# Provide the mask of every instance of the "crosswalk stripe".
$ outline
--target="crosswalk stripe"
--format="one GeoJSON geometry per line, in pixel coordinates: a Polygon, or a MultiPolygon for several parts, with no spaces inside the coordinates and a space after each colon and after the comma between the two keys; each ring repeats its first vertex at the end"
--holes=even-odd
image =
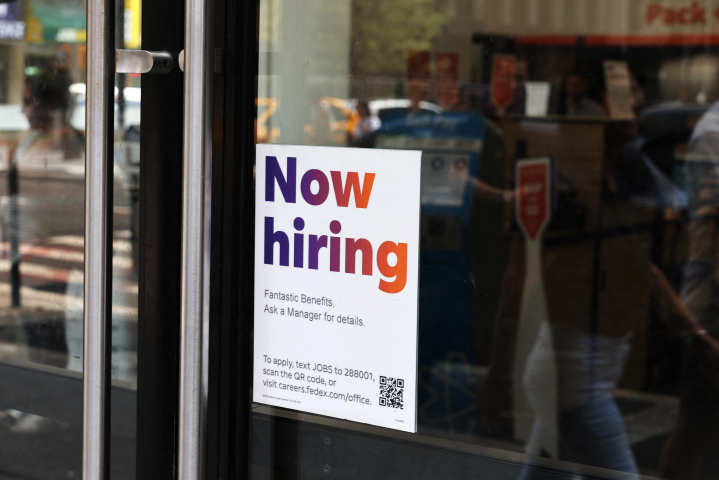
{"type": "MultiPolygon", "coordinates": [[[[21,244],[19,248],[21,256],[39,257],[68,262],[78,263],[82,265],[84,261],[84,253],[81,251],[74,251],[65,249],[39,246],[25,244],[21,244]]],[[[113,266],[117,268],[131,269],[133,265],[133,261],[131,257],[113,255],[113,266]]],[[[0,242],[0,246],[4,251],[8,251],[10,247],[8,242],[0,242]]]]}
{"type": "MultiPolygon", "coordinates": [[[[21,277],[24,276],[32,278],[60,283],[68,283],[72,270],[58,268],[27,262],[20,262],[20,271],[21,277]]],[[[125,293],[138,294],[137,285],[133,282],[122,281],[118,282],[113,282],[113,290],[120,291],[125,293]]],[[[4,259],[0,259],[0,273],[6,273],[10,271],[11,264],[10,260],[4,259]]],[[[84,274],[81,270],[76,270],[74,274],[73,280],[78,282],[82,281],[84,274]]]]}
{"type": "MultiPolygon", "coordinates": [[[[62,269],[26,262],[20,262],[20,272],[21,276],[29,276],[61,283],[67,283],[71,269],[62,269]]],[[[6,259],[0,259],[0,272],[9,272],[11,267],[11,261],[6,259]]]]}
{"type": "MultiPolygon", "coordinates": [[[[26,307],[65,311],[74,310],[79,310],[81,313],[84,306],[82,298],[69,296],[62,294],[34,289],[34,288],[23,286],[21,289],[21,303],[26,307]]],[[[114,304],[112,306],[112,314],[121,315],[132,318],[137,318],[138,312],[138,308],[114,304]]],[[[0,283],[0,294],[8,294],[12,291],[10,285],[6,283],[0,283]]]]}
{"type": "MultiPolygon", "coordinates": [[[[65,235],[61,236],[49,237],[44,243],[55,245],[62,245],[83,248],[84,246],[84,237],[80,235],[65,235]]],[[[113,239],[113,249],[116,251],[131,251],[132,248],[131,241],[123,239],[113,239]]]]}

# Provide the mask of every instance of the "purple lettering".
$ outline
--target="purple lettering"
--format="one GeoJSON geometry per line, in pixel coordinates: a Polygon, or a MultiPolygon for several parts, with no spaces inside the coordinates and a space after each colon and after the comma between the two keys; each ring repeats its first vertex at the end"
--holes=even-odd
{"type": "Polygon", "coordinates": [[[274,202],[275,195],[274,184],[276,180],[278,186],[286,203],[296,203],[296,157],[287,157],[287,178],[284,177],[282,170],[276,157],[267,155],[266,160],[265,201],[274,202]]]}
{"type": "Polygon", "coordinates": [[[274,232],[274,217],[265,217],[264,234],[264,264],[273,265],[274,253],[274,244],[278,242],[280,253],[280,266],[289,266],[289,240],[286,234],[281,231],[274,232]]]}

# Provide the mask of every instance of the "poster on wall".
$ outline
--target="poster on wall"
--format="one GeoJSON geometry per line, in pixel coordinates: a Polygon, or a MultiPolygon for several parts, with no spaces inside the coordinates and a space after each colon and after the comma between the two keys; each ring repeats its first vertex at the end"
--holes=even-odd
{"type": "Polygon", "coordinates": [[[429,99],[432,59],[431,51],[411,51],[407,53],[406,83],[407,97],[417,101],[425,101],[429,99]]]}
{"type": "Polygon", "coordinates": [[[515,57],[510,55],[494,55],[492,62],[492,72],[490,88],[492,104],[496,107],[497,111],[501,114],[509,107],[514,99],[514,82],[516,63],[515,57]]]}
{"type": "Polygon", "coordinates": [[[456,104],[459,99],[459,55],[454,52],[438,52],[436,56],[435,81],[435,96],[443,108],[447,108],[456,104]]]}
{"type": "Polygon", "coordinates": [[[525,115],[528,117],[546,117],[548,113],[550,96],[551,94],[551,84],[548,82],[525,82],[525,89],[526,93],[525,98],[525,115]]]}
{"type": "Polygon", "coordinates": [[[253,398],[255,402],[411,432],[416,432],[418,289],[421,151],[362,149],[261,144],[257,145],[256,174],[254,350],[253,398]]]}

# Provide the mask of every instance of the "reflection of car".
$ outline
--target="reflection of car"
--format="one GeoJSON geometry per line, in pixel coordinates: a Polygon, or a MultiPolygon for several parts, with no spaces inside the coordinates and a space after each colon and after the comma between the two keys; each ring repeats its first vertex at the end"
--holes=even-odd
{"type": "Polygon", "coordinates": [[[256,132],[256,141],[259,143],[273,143],[276,138],[279,137],[279,127],[274,127],[270,130],[268,126],[268,121],[269,119],[277,109],[277,100],[273,98],[257,98],[256,101],[257,109],[256,132]]]}
{"type": "MultiPolygon", "coordinates": [[[[411,105],[411,101],[408,99],[379,99],[368,102],[369,108],[372,115],[376,115],[381,118],[386,114],[393,111],[404,110],[408,110],[411,105]]],[[[436,113],[441,113],[443,110],[441,106],[427,101],[419,101],[419,109],[422,111],[426,111],[436,113]]]]}
{"type": "MultiPolygon", "coordinates": [[[[356,123],[359,119],[353,101],[330,97],[323,97],[318,104],[321,110],[327,114],[329,127],[329,139],[332,144],[343,145],[347,139],[347,133],[353,130],[356,123]]],[[[278,101],[274,98],[256,98],[256,104],[258,109],[257,122],[257,142],[262,143],[273,143],[280,135],[280,126],[271,126],[270,118],[277,111],[278,101]]],[[[308,140],[313,140],[316,134],[315,127],[311,122],[304,124],[304,133],[308,140]]]]}
{"type": "MultiPolygon", "coordinates": [[[[357,99],[344,99],[332,97],[321,97],[319,104],[320,108],[327,114],[329,126],[329,141],[335,145],[343,145],[347,142],[348,134],[353,132],[359,120],[359,116],[356,110],[357,99]]],[[[280,126],[271,126],[269,120],[278,109],[278,101],[274,98],[256,98],[256,104],[258,109],[257,116],[257,143],[273,143],[280,135],[280,126]]],[[[409,99],[379,99],[368,102],[371,114],[381,117],[390,112],[410,109],[411,103],[409,99]]],[[[436,113],[441,113],[442,109],[439,105],[429,102],[423,101],[419,103],[420,110],[436,113]]],[[[315,127],[311,121],[304,125],[305,136],[309,143],[313,143],[316,135],[315,127]]]]}
{"type": "Polygon", "coordinates": [[[354,101],[330,97],[323,97],[320,101],[320,105],[328,114],[330,118],[330,137],[334,144],[344,144],[347,140],[347,134],[353,132],[360,118],[356,110],[354,101]]]}

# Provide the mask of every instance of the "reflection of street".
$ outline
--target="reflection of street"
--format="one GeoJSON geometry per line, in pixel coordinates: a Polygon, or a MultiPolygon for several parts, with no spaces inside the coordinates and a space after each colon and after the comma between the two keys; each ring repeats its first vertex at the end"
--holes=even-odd
{"type": "MultiPolygon", "coordinates": [[[[38,245],[21,245],[22,262],[20,268],[22,282],[21,293],[21,308],[17,310],[10,307],[0,308],[0,356],[35,359],[46,358],[49,365],[64,366],[58,357],[64,356],[62,352],[23,352],[25,348],[34,349],[24,341],[20,327],[20,321],[41,327],[52,322],[82,320],[83,300],[82,296],[83,236],[64,235],[50,238],[38,245]]],[[[122,380],[136,383],[136,358],[128,358],[127,353],[135,357],[135,342],[137,326],[137,280],[133,273],[129,231],[115,231],[113,263],[113,370],[124,373],[122,380]]],[[[72,370],[81,371],[82,363],[77,355],[72,355],[81,344],[81,332],[71,331],[79,325],[64,325],[69,357],[66,365],[72,370]]],[[[9,279],[10,261],[0,258],[0,305],[9,305],[11,289],[9,279]]],[[[0,248],[6,249],[8,244],[0,244],[0,248]]]]}
{"type": "MultiPolygon", "coordinates": [[[[16,394],[3,397],[11,400],[12,408],[28,404],[21,399],[41,390],[37,380],[47,371],[47,400],[39,399],[37,404],[27,410],[50,418],[31,416],[41,428],[33,431],[17,421],[25,413],[14,410],[2,410],[10,405],[0,405],[0,443],[3,447],[0,462],[0,478],[80,478],[82,457],[81,396],[73,398],[73,391],[81,395],[84,247],[84,168],[81,162],[69,161],[57,166],[28,168],[20,173],[19,205],[25,223],[20,225],[20,308],[11,308],[10,249],[7,227],[0,222],[0,368],[17,365],[33,375],[21,375],[11,383],[16,394]],[[62,404],[53,408],[53,401],[62,404]],[[23,228],[33,229],[24,233],[23,228]]],[[[126,184],[121,173],[116,171],[114,207],[112,334],[112,377],[127,398],[119,399],[113,390],[113,413],[111,461],[112,478],[135,478],[135,392],[137,377],[137,315],[138,283],[130,227],[132,212],[126,184]]],[[[0,197],[0,214],[7,211],[8,197],[0,197]]],[[[0,171],[0,192],[7,183],[5,172],[0,171]]]]}
{"type": "MultiPolygon", "coordinates": [[[[29,361],[82,372],[82,344],[84,232],[84,164],[80,161],[67,161],[53,166],[27,164],[20,173],[18,203],[21,215],[19,252],[20,292],[20,308],[11,308],[11,245],[7,223],[0,224],[0,358],[29,361]]],[[[114,378],[135,384],[137,368],[136,350],[138,293],[136,267],[133,262],[133,248],[130,228],[131,216],[130,200],[123,174],[116,170],[114,192],[114,217],[112,301],[113,335],[112,370],[114,378]]],[[[5,217],[9,200],[0,196],[0,213],[5,217]]],[[[5,172],[0,172],[0,186],[7,185],[5,172]]]]}

